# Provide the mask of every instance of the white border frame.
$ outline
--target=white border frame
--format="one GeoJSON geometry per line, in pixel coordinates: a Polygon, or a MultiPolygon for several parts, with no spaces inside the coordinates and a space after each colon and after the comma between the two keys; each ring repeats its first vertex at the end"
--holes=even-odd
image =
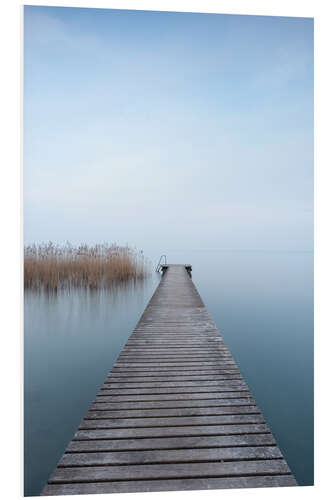
{"type": "MultiPolygon", "coordinates": [[[[254,495],[259,499],[280,499],[282,493],[285,498],[328,498],[328,492],[332,491],[331,480],[331,402],[330,365],[332,361],[332,308],[331,285],[333,281],[332,262],[333,255],[331,214],[332,210],[332,126],[333,106],[332,91],[333,87],[332,70],[332,8],[329,1],[268,0],[264,1],[252,0],[217,1],[207,0],[150,1],[146,0],[93,0],[41,2],[30,0],[27,5],[43,5],[127,9],[202,12],[310,17],[315,17],[315,243],[315,455],[315,487],[232,490],[200,491],[122,495],[118,498],[122,500],[133,499],[137,500],[161,498],[185,499],[218,498],[223,494],[224,498],[244,499],[254,495]]],[[[23,182],[22,169],[23,129],[22,125],[23,89],[23,54],[22,47],[23,3],[17,0],[1,2],[0,29],[1,64],[2,70],[0,99],[1,133],[1,219],[2,225],[1,264],[1,336],[2,344],[1,379],[2,385],[1,398],[3,402],[1,428],[2,434],[1,461],[3,477],[1,484],[1,495],[7,499],[19,498],[23,493],[23,416],[22,412],[23,376],[23,295],[22,291],[23,249],[23,217],[22,204],[23,182]]],[[[86,498],[95,500],[102,499],[101,495],[91,495],[86,498]]]]}

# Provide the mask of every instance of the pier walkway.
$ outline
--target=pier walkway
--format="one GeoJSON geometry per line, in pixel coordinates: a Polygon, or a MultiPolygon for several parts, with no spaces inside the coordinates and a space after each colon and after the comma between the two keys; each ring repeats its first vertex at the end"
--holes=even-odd
{"type": "Polygon", "coordinates": [[[190,276],[190,265],[164,265],[164,275],[142,316],[54,471],[41,495],[161,491],[253,487],[293,486],[297,484],[268,427],[217,328],[210,317],[190,276]]]}

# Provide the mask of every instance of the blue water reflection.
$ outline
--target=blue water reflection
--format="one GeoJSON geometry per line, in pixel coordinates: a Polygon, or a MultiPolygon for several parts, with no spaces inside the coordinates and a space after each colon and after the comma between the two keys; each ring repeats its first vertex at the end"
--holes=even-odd
{"type": "Polygon", "coordinates": [[[52,295],[25,292],[25,403],[24,407],[25,447],[25,495],[38,495],[58,461],[111,367],[140,317],[156,286],[159,279],[154,273],[144,282],[140,282],[135,285],[122,286],[110,291],[98,291],[92,292],[81,290],[66,291],[52,295]]]}

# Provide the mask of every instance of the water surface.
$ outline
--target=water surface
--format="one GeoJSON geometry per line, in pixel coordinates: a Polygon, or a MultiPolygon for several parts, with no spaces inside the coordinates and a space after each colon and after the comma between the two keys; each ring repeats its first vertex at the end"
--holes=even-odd
{"type": "MultiPolygon", "coordinates": [[[[193,267],[193,280],[213,319],[221,332],[268,423],[291,469],[300,485],[313,485],[313,254],[305,252],[239,252],[213,251],[201,252],[189,251],[185,252],[167,251],[169,263],[191,263],[193,267]]],[[[25,292],[25,495],[38,495],[58,461],[112,365],[139,319],[159,280],[159,276],[153,273],[146,281],[136,286],[122,287],[109,292],[104,291],[92,293],[81,290],[48,295],[25,292]]]]}
{"type": "Polygon", "coordinates": [[[153,273],[151,277],[133,286],[122,286],[110,291],[100,291],[92,292],[81,290],[65,291],[61,293],[50,295],[26,291],[24,303],[25,311],[25,370],[24,410],[25,454],[24,459],[25,495],[39,495],[49,476],[59,460],[100,387],[140,317],[159,281],[159,276],[153,273]]]}

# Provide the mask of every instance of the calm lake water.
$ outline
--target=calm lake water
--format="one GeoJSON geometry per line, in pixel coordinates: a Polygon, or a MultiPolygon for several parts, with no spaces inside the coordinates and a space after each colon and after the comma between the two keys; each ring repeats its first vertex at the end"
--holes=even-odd
{"type": "MultiPolygon", "coordinates": [[[[189,251],[184,253],[169,250],[167,254],[169,263],[192,263],[193,269],[192,278],[215,323],[220,330],[268,423],[291,469],[300,485],[313,485],[313,254],[309,252],[267,252],[189,251]]],[[[154,271],[149,279],[134,286],[121,287],[109,292],[103,291],[91,293],[81,290],[49,295],[25,292],[25,496],[39,495],[49,475],[58,461],[111,367],[140,317],[160,279],[154,271]]]]}

